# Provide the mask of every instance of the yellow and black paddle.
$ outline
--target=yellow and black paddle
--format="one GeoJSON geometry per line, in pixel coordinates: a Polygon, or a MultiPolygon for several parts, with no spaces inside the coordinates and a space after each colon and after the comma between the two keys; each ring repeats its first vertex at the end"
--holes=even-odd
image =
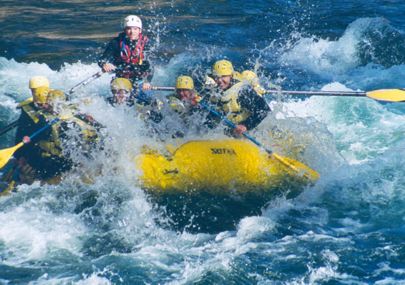
{"type": "Polygon", "coordinates": [[[59,118],[55,118],[43,127],[38,130],[26,139],[16,145],[15,146],[0,150],[0,169],[4,167],[8,162],[16,151],[22,147],[26,144],[30,143],[34,138],[60,120],[59,118]]]}
{"type": "MultiPolygon", "coordinates": [[[[300,175],[308,179],[312,182],[314,182],[318,180],[320,176],[319,173],[310,168],[303,164],[297,161],[283,157],[275,153],[271,149],[267,148],[253,137],[245,132],[241,134],[256,145],[264,150],[271,156],[280,162],[300,175]]],[[[236,128],[236,125],[216,110],[205,103],[200,101],[199,105],[212,114],[220,118],[225,124],[234,129],[236,128]]]]}
{"type": "Polygon", "coordinates": [[[366,97],[375,100],[383,102],[405,102],[405,89],[380,89],[378,90],[370,91],[366,92],[360,91],[297,91],[275,90],[266,90],[266,94],[280,94],[310,96],[325,96],[348,97],[366,97]]]}
{"type": "MultiPolygon", "coordinates": [[[[266,94],[283,94],[287,95],[312,96],[325,96],[348,97],[364,97],[379,101],[386,102],[405,102],[405,89],[378,89],[380,90],[366,91],[368,92],[360,91],[299,91],[277,90],[266,90],[266,94]]],[[[173,87],[162,87],[154,86],[151,90],[162,91],[173,91],[176,89],[173,87]]]]}

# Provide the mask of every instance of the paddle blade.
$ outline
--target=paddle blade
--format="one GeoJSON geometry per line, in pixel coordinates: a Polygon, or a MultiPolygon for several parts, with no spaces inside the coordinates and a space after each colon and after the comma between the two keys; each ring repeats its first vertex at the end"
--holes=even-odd
{"type": "Polygon", "coordinates": [[[388,102],[405,102],[405,90],[399,89],[380,89],[382,90],[377,90],[368,92],[366,93],[369,98],[376,100],[388,102]]]}
{"type": "Polygon", "coordinates": [[[8,162],[15,152],[25,144],[22,142],[21,142],[15,146],[1,150],[0,151],[0,169],[4,167],[8,162]]]}
{"type": "Polygon", "coordinates": [[[287,167],[291,169],[295,172],[296,172],[298,176],[302,176],[306,178],[312,182],[316,182],[320,177],[320,174],[314,170],[310,168],[304,164],[295,160],[289,158],[283,157],[277,154],[274,153],[271,155],[287,167]]]}

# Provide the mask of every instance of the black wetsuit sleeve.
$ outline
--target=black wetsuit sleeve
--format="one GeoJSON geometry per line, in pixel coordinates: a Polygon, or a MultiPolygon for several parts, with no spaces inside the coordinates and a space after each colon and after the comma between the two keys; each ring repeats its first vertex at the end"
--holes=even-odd
{"type": "Polygon", "coordinates": [[[251,87],[247,87],[247,88],[241,91],[242,92],[238,99],[238,103],[239,103],[242,109],[246,109],[250,112],[250,116],[245,120],[239,123],[245,126],[249,131],[257,126],[258,126],[267,115],[270,109],[267,103],[264,98],[258,95],[251,87]]]}
{"type": "Polygon", "coordinates": [[[111,63],[115,65],[119,65],[121,63],[117,62],[116,61],[117,56],[118,58],[120,52],[119,47],[119,42],[117,38],[115,38],[108,43],[106,48],[102,56],[99,59],[98,64],[101,68],[105,63],[111,63]]]}
{"type": "Polygon", "coordinates": [[[27,135],[28,130],[32,130],[33,124],[32,120],[29,117],[23,110],[18,120],[17,128],[16,133],[15,140],[15,144],[16,144],[22,141],[23,137],[27,135]]]}

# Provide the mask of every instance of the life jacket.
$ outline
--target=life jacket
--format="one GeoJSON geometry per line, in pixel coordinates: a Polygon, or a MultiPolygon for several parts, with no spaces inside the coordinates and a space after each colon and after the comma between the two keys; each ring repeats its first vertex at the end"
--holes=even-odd
{"type": "MultiPolygon", "coordinates": [[[[36,124],[40,121],[40,116],[44,114],[43,111],[36,107],[36,106],[33,100],[33,97],[31,97],[19,103],[17,107],[22,109],[22,111],[26,113],[31,120],[36,124]]],[[[48,96],[52,96],[56,98],[60,98],[64,95],[63,91],[54,89],[50,89],[48,92],[48,96]]]]}
{"type": "MultiPolygon", "coordinates": [[[[35,143],[41,150],[41,157],[57,156],[61,156],[62,152],[61,153],[60,143],[57,138],[59,137],[59,123],[55,123],[50,127],[51,133],[47,140],[41,140],[35,143]]],[[[52,115],[37,108],[32,101],[27,100],[19,105],[24,113],[31,119],[32,123],[32,131],[39,129],[40,125],[36,126],[40,121],[42,119],[49,121],[56,117],[52,115]]]]}
{"type": "Polygon", "coordinates": [[[20,103],[18,107],[21,107],[22,111],[23,112],[27,114],[29,118],[33,121],[34,124],[36,124],[39,122],[40,118],[40,115],[43,113],[38,109],[37,109],[32,100],[29,99],[25,101],[21,103],[20,103]]]}
{"type": "Polygon", "coordinates": [[[266,92],[266,91],[260,84],[259,79],[256,74],[252,71],[248,70],[246,70],[241,73],[236,71],[233,74],[233,78],[238,81],[247,81],[247,83],[249,83],[259,96],[263,96],[266,92]],[[251,76],[248,77],[244,76],[245,71],[246,72],[249,71],[251,75],[251,76]]]}
{"type": "Polygon", "coordinates": [[[125,34],[121,33],[119,37],[120,59],[126,63],[129,64],[142,65],[144,57],[143,51],[145,46],[148,41],[148,38],[141,33],[137,42],[135,49],[131,49],[129,45],[126,43],[126,39],[125,34]]]}
{"type": "Polygon", "coordinates": [[[226,117],[234,123],[237,124],[246,120],[250,115],[249,111],[241,108],[240,104],[238,103],[238,99],[242,90],[246,87],[246,82],[238,82],[231,87],[225,91],[220,99],[219,104],[224,112],[226,113],[226,117]]]}
{"type": "MultiPolygon", "coordinates": [[[[232,76],[235,81],[248,83],[256,92],[259,96],[263,96],[266,92],[266,90],[261,86],[258,78],[256,77],[245,77],[243,73],[245,73],[245,70],[241,73],[235,70],[232,76]]],[[[208,76],[206,76],[205,81],[205,85],[206,87],[210,87],[217,86],[216,82],[215,81],[212,77],[208,76]]],[[[280,87],[270,83],[270,87],[280,87]]],[[[252,70],[251,73],[255,74],[252,70]]]]}

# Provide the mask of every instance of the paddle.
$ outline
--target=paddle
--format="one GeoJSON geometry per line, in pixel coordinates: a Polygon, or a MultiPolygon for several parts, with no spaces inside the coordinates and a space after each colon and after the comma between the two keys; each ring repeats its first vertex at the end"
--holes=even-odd
{"type": "Polygon", "coordinates": [[[327,96],[350,97],[366,97],[374,100],[386,102],[405,102],[405,89],[381,89],[379,90],[370,91],[366,92],[360,91],[359,92],[355,91],[297,91],[275,90],[266,90],[266,94],[286,94],[308,96],[327,96]]]}
{"type": "MultiPolygon", "coordinates": [[[[289,160],[273,152],[271,149],[267,148],[253,137],[245,132],[241,134],[256,145],[264,150],[270,155],[276,159],[289,168],[302,175],[311,181],[315,181],[319,179],[319,174],[315,171],[307,167],[300,162],[289,159],[289,160]]],[[[237,127],[233,122],[228,119],[223,115],[216,110],[205,103],[200,101],[199,105],[212,114],[220,118],[225,124],[234,129],[237,127]]]]}
{"type": "Polygon", "coordinates": [[[157,86],[153,86],[152,85],[151,90],[158,91],[174,91],[177,89],[174,87],[163,87],[157,86]]]}
{"type": "Polygon", "coordinates": [[[2,129],[0,131],[0,136],[15,128],[18,124],[18,120],[16,120],[12,122],[6,126],[2,129]]]}
{"type": "Polygon", "coordinates": [[[30,143],[34,138],[60,120],[59,118],[55,118],[43,127],[38,130],[35,132],[30,136],[29,135],[29,140],[24,140],[16,145],[12,147],[1,150],[0,151],[0,169],[4,167],[8,162],[16,151],[26,144],[30,143]]]}
{"type": "MultiPolygon", "coordinates": [[[[68,99],[70,95],[71,95],[79,88],[87,85],[96,79],[102,76],[105,72],[103,71],[99,71],[86,79],[80,82],[74,86],[67,92],[68,99]]],[[[115,68],[114,71],[122,70],[124,68],[119,66],[120,67],[115,68]]]]}
{"type": "MultiPolygon", "coordinates": [[[[378,89],[380,90],[366,91],[368,92],[360,91],[299,91],[277,90],[266,90],[266,93],[271,94],[288,94],[292,95],[313,96],[326,96],[349,97],[366,97],[374,100],[386,102],[405,102],[405,89],[378,89]]],[[[152,90],[161,91],[173,91],[176,89],[173,87],[152,87],[152,90]]]]}
{"type": "MultiPolygon", "coordinates": [[[[360,91],[299,91],[277,90],[266,90],[266,94],[284,94],[308,96],[326,96],[349,97],[366,97],[375,100],[385,102],[405,102],[405,89],[378,89],[380,90],[366,91],[368,92],[360,91]]],[[[152,87],[152,90],[161,91],[173,91],[176,89],[173,87],[152,87]]]]}
{"type": "Polygon", "coordinates": [[[102,76],[104,72],[103,71],[99,71],[86,79],[80,82],[74,86],[68,91],[67,95],[69,96],[73,94],[77,89],[86,85],[98,78],[102,76]]]}

